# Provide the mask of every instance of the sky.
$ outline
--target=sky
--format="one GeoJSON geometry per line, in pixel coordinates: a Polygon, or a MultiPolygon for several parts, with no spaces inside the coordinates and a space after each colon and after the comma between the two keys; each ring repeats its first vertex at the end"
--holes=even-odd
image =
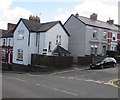
{"type": "Polygon", "coordinates": [[[65,21],[69,18],[71,14],[74,14],[79,13],[80,16],[91,17],[89,16],[93,13],[95,13],[99,16],[98,17],[97,19],[102,21],[106,21],[110,19],[113,19],[116,24],[118,23],[118,4],[119,0],[0,0],[0,14],[1,12],[0,21],[0,29],[7,29],[7,23],[12,23],[17,24],[20,18],[24,18],[28,19],[30,15],[32,15],[36,16],[36,15],[40,17],[41,23],[53,21],[57,21],[59,20],[64,24],[65,21]]]}

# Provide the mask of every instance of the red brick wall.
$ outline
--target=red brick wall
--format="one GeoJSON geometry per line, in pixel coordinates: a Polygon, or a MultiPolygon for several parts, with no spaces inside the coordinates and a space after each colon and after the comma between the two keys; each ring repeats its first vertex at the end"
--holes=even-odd
{"type": "Polygon", "coordinates": [[[8,23],[8,30],[13,29],[15,28],[16,24],[8,23]]]}
{"type": "Polygon", "coordinates": [[[120,39],[120,33],[117,34],[117,39],[120,39]]]}
{"type": "Polygon", "coordinates": [[[108,32],[108,38],[112,38],[112,32],[108,32]]]}

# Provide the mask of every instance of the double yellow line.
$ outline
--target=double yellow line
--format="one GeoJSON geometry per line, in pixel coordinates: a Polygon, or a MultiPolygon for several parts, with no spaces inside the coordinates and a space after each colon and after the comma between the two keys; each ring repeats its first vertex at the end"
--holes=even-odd
{"type": "Polygon", "coordinates": [[[108,84],[117,88],[120,88],[120,86],[116,85],[118,84],[114,84],[114,82],[119,81],[120,81],[120,79],[113,79],[109,81],[108,80],[108,84]]]}

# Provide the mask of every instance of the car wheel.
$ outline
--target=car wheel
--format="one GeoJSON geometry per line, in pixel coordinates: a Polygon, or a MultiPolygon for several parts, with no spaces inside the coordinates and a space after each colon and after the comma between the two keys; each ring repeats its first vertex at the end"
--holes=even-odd
{"type": "Polygon", "coordinates": [[[92,65],[91,67],[90,65],[90,69],[93,69],[92,65]]]}
{"type": "Polygon", "coordinates": [[[113,62],[112,67],[115,67],[117,65],[114,63],[113,62]]]}

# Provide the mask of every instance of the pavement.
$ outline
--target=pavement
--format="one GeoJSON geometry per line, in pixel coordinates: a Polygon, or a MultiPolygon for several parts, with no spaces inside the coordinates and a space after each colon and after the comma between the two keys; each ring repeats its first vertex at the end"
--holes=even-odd
{"type": "Polygon", "coordinates": [[[70,69],[62,70],[55,71],[50,73],[42,74],[25,73],[16,73],[4,72],[2,75],[2,84],[3,82],[2,89],[2,97],[5,98],[118,98],[118,87],[113,86],[109,81],[112,80],[118,79],[118,67],[112,68],[101,69],[91,70],[90,69],[86,67],[87,68],[74,68],[70,69]]]}

